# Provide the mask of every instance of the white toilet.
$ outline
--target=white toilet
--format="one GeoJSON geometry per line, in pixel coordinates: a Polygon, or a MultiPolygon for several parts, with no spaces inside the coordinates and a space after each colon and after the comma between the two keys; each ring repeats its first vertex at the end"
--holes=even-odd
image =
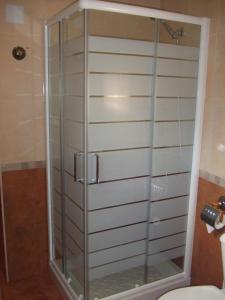
{"type": "MultiPolygon", "coordinates": [[[[160,300],[225,300],[225,289],[220,289],[214,286],[210,286],[209,285],[205,286],[197,286],[181,288],[173,290],[169,292],[168,292],[159,298],[157,299],[160,300]]],[[[222,257],[223,267],[223,271],[224,281],[225,279],[225,233],[220,237],[221,245],[222,257]]]]}

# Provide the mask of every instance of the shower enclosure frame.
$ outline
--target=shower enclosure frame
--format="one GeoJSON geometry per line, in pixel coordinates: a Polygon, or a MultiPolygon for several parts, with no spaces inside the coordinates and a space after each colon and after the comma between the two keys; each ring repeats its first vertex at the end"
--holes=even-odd
{"type": "MultiPolygon", "coordinates": [[[[71,300],[72,299],[80,299],[72,289],[54,261],[53,258],[53,249],[52,245],[53,235],[52,226],[50,172],[49,118],[48,78],[48,28],[49,26],[61,21],[77,11],[86,10],[90,9],[95,10],[140,16],[189,23],[201,26],[200,49],[198,75],[197,92],[196,117],[194,138],[193,151],[192,168],[190,186],[190,193],[188,213],[187,233],[184,266],[183,272],[155,282],[146,284],[140,287],[111,296],[104,298],[105,299],[154,299],[165,291],[178,287],[190,284],[190,279],[192,254],[194,231],[197,196],[200,161],[201,144],[203,120],[204,104],[206,85],[208,48],[209,40],[209,29],[210,21],[208,18],[192,16],[155,9],[141,7],[124,4],[120,4],[95,0],[81,0],[66,8],[58,14],[46,22],[45,27],[45,86],[46,108],[46,132],[47,146],[46,150],[47,154],[47,164],[48,214],[49,252],[49,264],[59,282],[71,300]]],[[[85,76],[85,104],[87,101],[87,96],[88,80],[85,76]]],[[[87,118],[87,110],[84,117],[87,118]]],[[[84,133],[87,135],[87,128],[84,133]]],[[[86,31],[85,36],[88,36],[86,31]]]]}

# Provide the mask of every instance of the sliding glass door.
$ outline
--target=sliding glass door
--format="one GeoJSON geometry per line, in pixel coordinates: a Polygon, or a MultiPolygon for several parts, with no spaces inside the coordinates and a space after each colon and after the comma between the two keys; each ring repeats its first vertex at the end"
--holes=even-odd
{"type": "Polygon", "coordinates": [[[85,269],[85,217],[84,213],[85,207],[84,198],[85,184],[85,174],[84,170],[85,154],[85,140],[84,108],[85,104],[84,89],[84,12],[73,14],[61,22],[54,25],[49,28],[49,38],[51,42],[49,44],[49,101],[50,136],[51,174],[51,192],[53,229],[54,257],[55,262],[59,266],[69,283],[78,295],[84,295],[85,269]]]}
{"type": "Polygon", "coordinates": [[[83,10],[69,15],[53,25],[49,26],[48,56],[50,158],[53,247],[54,261],[74,291],[83,299],[99,299],[178,274],[183,272],[186,243],[187,221],[189,209],[190,178],[192,169],[192,158],[194,135],[199,51],[200,27],[196,25],[174,22],[132,15],[93,10],[83,10]]]}
{"type": "Polygon", "coordinates": [[[149,202],[150,198],[152,133],[155,55],[155,20],[142,17],[95,11],[88,11],[88,68],[89,90],[88,103],[89,107],[88,126],[88,151],[97,165],[98,175],[97,181],[88,185],[88,238],[89,276],[90,298],[100,298],[142,285],[146,282],[147,271],[146,266],[148,220],[149,202]]]}

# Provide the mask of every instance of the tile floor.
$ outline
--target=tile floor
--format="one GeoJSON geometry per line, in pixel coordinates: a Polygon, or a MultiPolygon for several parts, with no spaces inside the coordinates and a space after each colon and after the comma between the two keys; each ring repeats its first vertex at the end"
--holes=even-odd
{"type": "Polygon", "coordinates": [[[50,271],[44,274],[40,277],[33,277],[29,279],[7,284],[2,274],[0,273],[1,300],[68,300],[62,293],[62,292],[57,285],[53,276],[50,271]]]}

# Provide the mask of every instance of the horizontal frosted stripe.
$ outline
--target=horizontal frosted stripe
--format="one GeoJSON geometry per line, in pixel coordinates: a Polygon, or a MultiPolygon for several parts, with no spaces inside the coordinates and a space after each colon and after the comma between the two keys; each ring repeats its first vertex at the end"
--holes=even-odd
{"type": "Polygon", "coordinates": [[[89,233],[108,229],[120,226],[122,226],[134,223],[146,221],[147,217],[147,202],[140,202],[142,203],[129,204],[125,206],[117,207],[89,212],[88,215],[88,231],[89,233]]]}
{"type": "Polygon", "coordinates": [[[149,242],[149,254],[156,254],[161,251],[165,251],[166,250],[184,245],[186,240],[186,232],[182,233],[167,237],[159,239],[149,242]]]}
{"type": "Polygon", "coordinates": [[[166,198],[170,198],[184,195],[189,194],[190,182],[190,174],[188,173],[183,173],[185,174],[181,174],[166,176],[154,178],[152,180],[152,190],[151,199],[152,201],[161,199],[166,198]]]}
{"type": "Polygon", "coordinates": [[[140,223],[142,224],[137,224],[115,229],[105,231],[89,235],[88,238],[88,248],[90,252],[92,251],[96,251],[102,249],[107,248],[118,245],[136,241],[137,240],[145,239],[146,237],[146,223],[140,223]]]}
{"type": "Polygon", "coordinates": [[[60,142],[60,120],[57,118],[50,118],[50,136],[51,140],[52,140],[57,143],[59,144],[60,142]]]}
{"type": "Polygon", "coordinates": [[[81,38],[72,39],[65,42],[64,43],[64,55],[67,56],[73,55],[77,53],[83,52],[84,50],[84,39],[83,37],[79,37],[81,38]]]}
{"type": "Polygon", "coordinates": [[[159,97],[196,97],[197,91],[197,81],[196,79],[188,78],[181,78],[161,77],[157,77],[156,92],[156,96],[159,97]]]}
{"type": "Polygon", "coordinates": [[[55,226],[54,231],[54,245],[56,253],[56,256],[61,256],[62,254],[62,237],[60,229],[59,231],[55,226]]]}
{"type": "Polygon", "coordinates": [[[60,230],[62,230],[62,217],[61,213],[60,213],[55,209],[54,208],[53,217],[54,219],[53,220],[55,227],[56,227],[60,230]]]}
{"type": "Polygon", "coordinates": [[[136,123],[124,123],[102,124],[93,124],[89,125],[89,151],[95,151],[119,149],[135,148],[142,147],[149,147],[151,144],[151,122],[138,122],[136,123]]]}
{"type": "Polygon", "coordinates": [[[70,249],[70,250],[73,254],[75,256],[83,257],[83,253],[80,248],[79,248],[71,237],[67,235],[65,235],[66,245],[66,247],[70,249]]]}
{"type": "Polygon", "coordinates": [[[151,98],[144,97],[139,98],[135,98],[92,98],[89,102],[89,122],[103,122],[124,121],[149,120],[152,118],[151,109],[151,98]]]}
{"type": "Polygon", "coordinates": [[[183,196],[185,197],[174,198],[170,199],[151,203],[150,210],[149,209],[150,217],[150,222],[156,222],[156,221],[174,217],[187,214],[188,210],[188,203],[189,197],[187,196],[183,196]]]}
{"type": "Polygon", "coordinates": [[[69,95],[82,96],[84,95],[84,75],[82,74],[65,74],[64,79],[65,77],[65,95],[69,95]]]}
{"type": "Polygon", "coordinates": [[[184,145],[188,145],[193,144],[194,134],[194,121],[185,121],[183,122],[169,122],[155,123],[154,128],[154,134],[153,143],[154,147],[160,147],[184,145]]]}
{"type": "Polygon", "coordinates": [[[157,223],[152,223],[149,227],[149,240],[151,240],[170,235],[181,232],[186,231],[187,219],[186,215],[182,217],[180,217],[168,220],[156,222],[157,223]]]}
{"type": "Polygon", "coordinates": [[[170,174],[173,173],[178,173],[182,172],[191,171],[192,157],[192,146],[184,146],[186,147],[165,148],[155,149],[151,150],[153,151],[152,168],[152,174],[153,176],[170,174]]]}
{"type": "Polygon", "coordinates": [[[50,75],[54,75],[58,73],[59,73],[60,70],[59,57],[55,57],[55,59],[52,59],[48,61],[48,74],[50,75]]]}
{"type": "Polygon", "coordinates": [[[58,75],[57,77],[54,73],[54,77],[52,76],[49,77],[49,88],[48,92],[50,96],[58,96],[60,92],[60,79],[58,75]]]}
{"type": "Polygon", "coordinates": [[[50,140],[50,147],[51,163],[51,167],[57,167],[55,168],[60,169],[60,144],[59,144],[55,142],[50,140]]]}
{"type": "Polygon", "coordinates": [[[122,55],[108,55],[102,54],[90,53],[89,56],[89,72],[99,72],[118,73],[122,73],[145,74],[153,74],[153,58],[149,57],[128,56],[122,55]]]}
{"type": "Polygon", "coordinates": [[[150,174],[151,159],[151,149],[136,149],[132,150],[116,151],[109,152],[105,152],[99,153],[99,175],[100,181],[107,181],[111,180],[127,178],[143,176],[150,174]]]}
{"type": "Polygon", "coordinates": [[[54,235],[56,240],[61,247],[62,244],[62,233],[60,229],[56,226],[54,226],[54,235]]]}
{"type": "Polygon", "coordinates": [[[49,45],[48,50],[48,54],[50,59],[53,60],[57,58],[58,56],[59,58],[59,39],[55,45],[49,45]]]}
{"type": "Polygon", "coordinates": [[[77,150],[74,149],[66,145],[64,147],[64,169],[73,176],[74,176],[74,154],[77,150]]]}
{"type": "Polygon", "coordinates": [[[103,208],[109,206],[114,206],[122,204],[129,203],[142,200],[145,200],[149,198],[150,180],[147,176],[142,178],[138,178],[126,180],[112,182],[104,183],[97,185],[90,185],[88,188],[89,193],[88,206],[89,210],[103,208]]]}
{"type": "MultiPolygon", "coordinates": [[[[89,94],[92,96],[97,96],[102,95],[109,96],[128,96],[132,95],[151,96],[152,92],[152,82],[153,76],[133,75],[128,75],[106,74],[89,74],[89,94]]],[[[71,91],[75,93],[75,88],[71,86],[71,91]]],[[[82,79],[79,83],[81,84],[82,79]]]]}
{"type": "Polygon", "coordinates": [[[192,99],[172,98],[164,98],[160,99],[155,100],[155,119],[156,121],[181,120],[191,120],[195,119],[195,117],[196,99],[192,99]]]}
{"type": "Polygon", "coordinates": [[[65,144],[76,149],[83,149],[84,137],[84,125],[81,123],[74,122],[69,120],[65,120],[64,123],[64,140],[65,144]]]}
{"type": "Polygon", "coordinates": [[[83,231],[83,229],[84,223],[83,225],[84,214],[82,210],[77,206],[67,197],[65,197],[65,207],[66,217],[67,219],[67,215],[73,223],[75,223],[80,230],[83,231]]]}
{"type": "MultiPolygon", "coordinates": [[[[108,264],[104,266],[94,268],[94,269],[89,270],[89,279],[91,280],[104,277],[111,274],[120,272],[126,270],[134,268],[140,266],[144,265],[145,259],[145,255],[139,255],[139,256],[127,259],[121,261],[108,264]]],[[[143,269],[143,277],[144,275],[144,267],[143,269]]]]}
{"type": "Polygon", "coordinates": [[[61,191],[61,184],[60,171],[55,168],[52,168],[52,188],[56,190],[56,191],[60,193],[61,191]]]}
{"type": "MultiPolygon", "coordinates": [[[[53,54],[48,53],[48,71],[50,75],[52,74],[59,73],[59,69],[60,65],[59,60],[59,48],[54,50],[58,51],[54,53],[53,52],[54,56],[51,55],[53,54]],[[52,68],[56,68],[55,67],[57,68],[53,70],[52,68]]],[[[38,62],[38,56],[35,57],[36,63],[38,62]]]]}
{"type": "MultiPolygon", "coordinates": [[[[173,259],[184,256],[185,251],[185,247],[183,246],[170,250],[166,251],[161,253],[150,255],[148,259],[148,265],[156,265],[173,259]]],[[[176,272],[177,274],[177,269],[176,272]]]]}
{"type": "Polygon", "coordinates": [[[51,163],[51,167],[56,167],[54,168],[60,169],[60,144],[57,143],[52,141],[51,139],[50,142],[50,147],[51,163]]]}
{"type": "Polygon", "coordinates": [[[88,255],[89,261],[89,266],[90,268],[105,264],[122,259],[123,259],[144,253],[146,248],[146,242],[144,241],[140,241],[129,244],[128,244],[108,249],[93,253],[92,253],[88,255]]]}
{"type": "Polygon", "coordinates": [[[74,177],[65,172],[64,173],[64,178],[65,190],[65,194],[71,198],[75,203],[82,208],[84,207],[84,188],[83,184],[74,181],[74,177]]]}
{"type": "Polygon", "coordinates": [[[198,60],[199,56],[199,48],[186,46],[176,45],[160,43],[158,43],[158,46],[157,53],[159,57],[166,57],[170,58],[183,59],[198,60]]]}
{"type": "Polygon", "coordinates": [[[68,96],[66,97],[64,97],[64,119],[70,120],[78,122],[83,122],[84,120],[84,100],[82,97],[68,96]]]}
{"type": "Polygon", "coordinates": [[[56,239],[55,242],[55,250],[57,254],[57,258],[58,256],[60,260],[61,259],[62,253],[62,246],[61,242],[56,239]]]}
{"type": "Polygon", "coordinates": [[[72,273],[79,281],[82,285],[83,284],[84,272],[84,255],[83,253],[70,237],[67,234],[66,239],[66,263],[68,272],[72,273]]]}
{"type": "Polygon", "coordinates": [[[124,39],[113,38],[103,37],[98,37],[90,36],[89,39],[89,51],[101,52],[118,53],[133,54],[144,55],[153,56],[154,54],[154,43],[152,42],[134,40],[124,39]]]}
{"type": "Polygon", "coordinates": [[[65,232],[71,237],[72,237],[82,250],[84,247],[83,248],[84,239],[84,234],[78,230],[78,228],[67,218],[65,218],[65,232]]]}
{"type": "Polygon", "coordinates": [[[49,96],[49,110],[50,118],[53,117],[58,118],[59,120],[60,116],[60,97],[58,96],[49,96]]]}
{"type": "Polygon", "coordinates": [[[197,77],[198,71],[198,62],[192,61],[173,60],[169,59],[160,59],[160,57],[157,61],[157,68],[156,73],[157,75],[170,76],[192,77],[197,77]]]}
{"type": "Polygon", "coordinates": [[[64,72],[67,73],[74,73],[83,72],[84,70],[84,54],[80,54],[78,55],[68,56],[64,58],[64,72]]]}
{"type": "Polygon", "coordinates": [[[56,209],[60,214],[61,212],[61,194],[60,194],[54,190],[52,190],[52,205],[53,209],[56,209]]]}
{"type": "Polygon", "coordinates": [[[61,242],[62,234],[61,230],[57,227],[57,226],[56,224],[54,227],[54,233],[58,240],[61,242]]]}

